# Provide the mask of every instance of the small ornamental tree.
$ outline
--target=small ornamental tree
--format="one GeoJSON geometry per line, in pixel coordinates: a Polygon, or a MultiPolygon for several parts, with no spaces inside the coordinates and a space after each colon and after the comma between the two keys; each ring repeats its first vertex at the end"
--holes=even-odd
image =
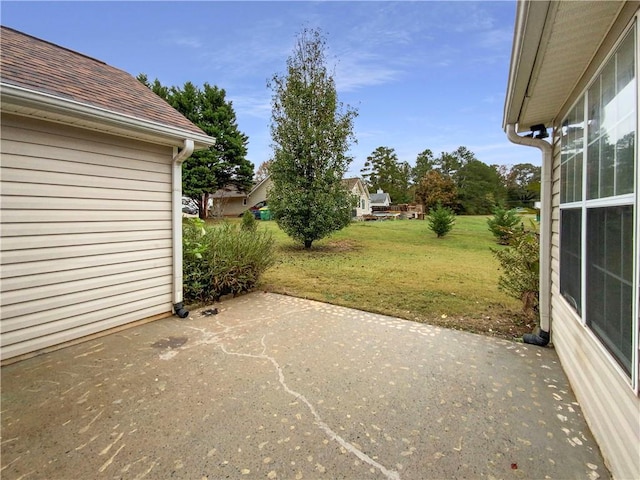
{"type": "Polygon", "coordinates": [[[429,229],[435,233],[438,238],[444,237],[452,229],[455,222],[455,214],[450,208],[444,207],[439,203],[436,208],[432,209],[430,215],[427,217],[429,229]]]}
{"type": "Polygon", "coordinates": [[[508,245],[512,237],[516,231],[521,231],[523,228],[515,210],[515,209],[508,210],[502,207],[498,206],[494,208],[492,219],[488,217],[487,222],[489,229],[496,238],[498,243],[501,245],[508,245]]]}
{"type": "Polygon", "coordinates": [[[250,210],[246,210],[243,214],[241,218],[241,229],[244,230],[254,232],[257,230],[257,223],[256,219],[254,215],[250,210]]]}
{"type": "Polygon", "coordinates": [[[353,121],[358,112],[339,103],[334,78],[325,65],[326,42],[319,30],[305,30],[299,36],[292,54],[287,61],[287,75],[274,75],[268,85],[273,92],[272,99],[271,134],[274,156],[269,168],[270,177],[273,183],[269,192],[268,201],[271,212],[279,227],[293,239],[302,243],[306,249],[311,248],[313,242],[347,226],[351,220],[351,211],[355,204],[353,197],[342,185],[342,179],[351,161],[347,153],[351,142],[355,142],[353,131],[353,121]]]}

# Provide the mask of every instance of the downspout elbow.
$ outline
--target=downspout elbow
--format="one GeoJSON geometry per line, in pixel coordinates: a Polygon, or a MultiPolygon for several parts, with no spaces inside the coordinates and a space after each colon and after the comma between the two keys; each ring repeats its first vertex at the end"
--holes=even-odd
{"type": "Polygon", "coordinates": [[[552,149],[551,144],[540,138],[518,136],[515,124],[507,124],[506,131],[508,139],[515,144],[533,147],[540,149],[542,154],[541,190],[540,194],[541,204],[540,227],[540,258],[539,303],[540,329],[539,333],[525,334],[523,338],[524,342],[541,346],[546,346],[550,339],[551,315],[550,316],[551,306],[550,297],[551,273],[550,269],[551,259],[551,175],[552,149]]]}
{"type": "Polygon", "coordinates": [[[194,148],[194,141],[191,139],[185,139],[184,141],[183,148],[173,157],[173,161],[175,165],[181,166],[183,162],[193,154],[194,148]]]}

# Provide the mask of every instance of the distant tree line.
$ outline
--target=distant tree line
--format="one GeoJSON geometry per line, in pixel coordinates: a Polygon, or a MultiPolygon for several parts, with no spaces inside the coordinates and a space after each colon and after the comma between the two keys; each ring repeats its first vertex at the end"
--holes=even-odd
{"type": "Polygon", "coordinates": [[[437,158],[429,148],[418,154],[414,167],[405,161],[400,161],[394,149],[384,146],[375,149],[367,159],[360,173],[373,194],[379,189],[389,194],[393,203],[398,204],[415,202],[423,205],[427,212],[439,204],[450,209],[459,214],[490,214],[496,206],[508,208],[531,207],[539,198],[540,190],[541,168],[529,163],[516,164],[512,166],[496,165],[488,165],[477,159],[474,153],[463,145],[452,152],[442,152],[437,158]]]}

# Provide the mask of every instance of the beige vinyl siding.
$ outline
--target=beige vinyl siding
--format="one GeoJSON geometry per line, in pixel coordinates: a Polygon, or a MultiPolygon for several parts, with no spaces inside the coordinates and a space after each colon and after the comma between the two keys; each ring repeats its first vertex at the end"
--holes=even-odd
{"type": "Polygon", "coordinates": [[[551,218],[551,283],[552,295],[559,294],[559,274],[560,256],[559,245],[560,213],[559,204],[560,206],[560,174],[561,170],[559,156],[561,139],[558,129],[554,128],[553,145],[554,159],[552,163],[551,179],[552,178],[551,196],[552,213],[551,218]]]}
{"type": "Polygon", "coordinates": [[[135,321],[171,312],[172,295],[171,148],[160,146],[11,115],[2,115],[0,217],[0,292],[1,352],[4,359],[41,349],[135,321]]]}
{"type": "Polygon", "coordinates": [[[558,294],[553,296],[553,341],[564,369],[568,377],[588,423],[615,478],[635,478],[640,469],[640,457],[637,452],[640,441],[640,419],[638,399],[621,372],[603,348],[589,331],[577,319],[565,301],[558,294]]]}
{"type": "Polygon", "coordinates": [[[615,478],[634,478],[640,470],[640,456],[637,449],[640,444],[640,401],[631,387],[629,381],[619,367],[560,294],[559,259],[560,147],[559,138],[555,138],[554,145],[552,200],[553,211],[552,220],[551,280],[552,284],[552,341],[589,425],[615,478]]]}

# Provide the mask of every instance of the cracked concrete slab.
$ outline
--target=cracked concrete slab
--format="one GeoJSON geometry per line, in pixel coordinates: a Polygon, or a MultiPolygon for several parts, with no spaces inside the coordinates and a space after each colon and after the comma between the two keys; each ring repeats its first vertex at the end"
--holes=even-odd
{"type": "Polygon", "coordinates": [[[352,479],[527,478],[611,478],[553,350],[430,326],[311,301],[272,294],[254,293],[219,303],[216,315],[195,311],[188,319],[170,318],[73,346],[2,368],[2,441],[1,474],[3,479],[125,478],[130,479],[180,478],[199,479],[240,478],[295,479],[338,478],[352,479]]]}

